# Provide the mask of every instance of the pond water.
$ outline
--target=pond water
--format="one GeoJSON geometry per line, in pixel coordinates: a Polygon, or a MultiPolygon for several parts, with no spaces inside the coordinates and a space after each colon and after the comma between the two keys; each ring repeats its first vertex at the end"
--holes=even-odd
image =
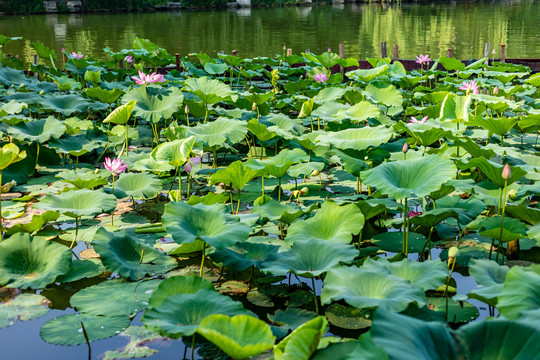
{"type": "Polygon", "coordinates": [[[420,53],[429,53],[433,58],[445,55],[448,48],[454,49],[454,56],[463,59],[483,57],[484,43],[489,42],[496,51],[495,57],[499,57],[499,44],[507,44],[507,58],[540,58],[540,33],[537,28],[540,17],[540,2],[532,0],[515,0],[510,1],[392,4],[356,3],[333,6],[318,5],[307,7],[263,8],[217,11],[187,11],[119,14],[74,14],[15,16],[0,17],[0,35],[22,36],[23,40],[10,43],[6,48],[6,53],[19,54],[30,63],[34,50],[29,46],[31,42],[40,41],[59,52],[63,47],[69,51],[79,51],[97,57],[104,57],[103,48],[108,47],[115,51],[130,47],[135,37],[147,38],[173,53],[205,52],[212,55],[220,51],[228,52],[237,49],[242,57],[269,56],[282,52],[284,44],[296,54],[307,49],[318,54],[330,48],[337,52],[339,42],[345,44],[345,56],[363,59],[380,55],[380,43],[386,40],[390,56],[394,44],[398,44],[400,58],[411,58],[420,53]]]}

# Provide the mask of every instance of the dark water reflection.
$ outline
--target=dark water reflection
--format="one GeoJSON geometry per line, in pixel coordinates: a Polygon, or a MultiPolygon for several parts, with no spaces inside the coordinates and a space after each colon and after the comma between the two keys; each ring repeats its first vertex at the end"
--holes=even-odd
{"type": "Polygon", "coordinates": [[[507,44],[507,57],[540,58],[540,32],[538,28],[540,16],[540,3],[532,0],[470,3],[459,2],[411,4],[350,4],[334,6],[267,8],[219,11],[189,11],[157,13],[42,15],[1,17],[0,22],[0,34],[25,37],[22,41],[13,42],[7,46],[6,52],[23,55],[30,62],[34,50],[29,46],[32,41],[40,41],[60,51],[63,46],[69,51],[78,51],[98,57],[104,57],[102,49],[109,46],[114,51],[130,47],[135,36],[147,38],[174,53],[205,52],[212,55],[219,51],[240,50],[240,55],[245,57],[270,56],[282,52],[284,43],[296,53],[307,49],[319,53],[331,47],[337,52],[337,43],[345,43],[346,56],[361,58],[380,56],[380,41],[387,41],[389,54],[394,43],[400,46],[400,57],[412,58],[419,53],[428,53],[435,57],[445,55],[448,48],[453,48],[455,56],[464,59],[482,57],[485,41],[496,46],[498,58],[499,43],[507,44]]]}

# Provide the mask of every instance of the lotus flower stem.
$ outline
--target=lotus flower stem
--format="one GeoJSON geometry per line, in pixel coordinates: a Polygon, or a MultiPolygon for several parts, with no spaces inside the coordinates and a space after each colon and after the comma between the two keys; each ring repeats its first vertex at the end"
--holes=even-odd
{"type": "Polygon", "coordinates": [[[141,252],[139,264],[142,264],[143,259],[144,255],[144,250],[143,248],[141,252]]]}
{"type": "Polygon", "coordinates": [[[262,188],[262,195],[263,197],[265,193],[264,186],[264,176],[261,176],[262,188]]]}
{"type": "Polygon", "coordinates": [[[192,335],[191,353],[191,358],[192,360],[194,359],[194,355],[195,341],[195,335],[192,335]]]}
{"type": "Polygon", "coordinates": [[[182,192],[182,181],[181,172],[178,172],[179,182],[179,199],[181,200],[183,199],[182,192]]]}
{"type": "Polygon", "coordinates": [[[2,185],[2,173],[0,170],[0,242],[3,242],[3,220],[1,203],[2,185]]]}
{"type": "Polygon", "coordinates": [[[314,297],[315,309],[317,316],[319,313],[319,309],[318,305],[316,289],[315,284],[315,278],[313,277],[311,278],[312,282],[312,288],[314,297]]]}
{"type": "Polygon", "coordinates": [[[236,212],[237,216],[239,214],[240,200],[240,190],[238,193],[238,200],[236,212]]]}
{"type": "MultiPolygon", "coordinates": [[[[231,214],[234,214],[234,206],[232,192],[232,188],[230,191],[229,189],[229,194],[231,206],[231,214]]],[[[229,185],[230,186],[233,184],[229,185]]]]}
{"type": "Polygon", "coordinates": [[[281,200],[281,191],[282,193],[281,184],[281,176],[278,181],[279,181],[278,186],[278,202],[282,201],[281,200]]]}
{"type": "Polygon", "coordinates": [[[252,148],[248,137],[246,134],[246,142],[248,146],[249,150],[249,155],[252,156],[253,156],[252,153],[252,148]]]}
{"type": "Polygon", "coordinates": [[[76,227],[75,230],[75,235],[70,246],[70,250],[71,249],[74,247],[76,240],[78,236],[79,224],[79,218],[81,217],[77,217],[75,220],[76,227]]]}
{"type": "Polygon", "coordinates": [[[310,117],[311,130],[314,131],[313,120],[311,114],[310,117]]]}
{"type": "Polygon", "coordinates": [[[91,348],[90,343],[87,332],[84,325],[82,321],[80,322],[82,330],[85,340],[86,341],[89,353],[89,358],[91,358],[91,348]]]}
{"type": "MultiPolygon", "coordinates": [[[[112,210],[111,215],[111,226],[114,226],[114,212],[116,208],[116,206],[115,205],[115,209],[112,210]]],[[[114,197],[114,192],[115,178],[114,174],[113,173],[112,180],[112,194],[114,197]]]]}
{"type": "Polygon", "coordinates": [[[205,253],[206,243],[203,243],[202,255],[201,257],[200,274],[201,279],[202,277],[204,265],[205,253]]]}
{"type": "MultiPolygon", "coordinates": [[[[502,238],[504,227],[503,228],[504,223],[505,209],[506,205],[507,189],[507,184],[508,180],[506,179],[505,178],[504,193],[504,199],[502,204],[501,221],[501,227],[499,237],[499,247],[502,248],[502,238]]],[[[498,262],[499,252],[497,252],[495,261],[498,262]]],[[[503,259],[503,264],[504,262],[504,257],[503,259]]]]}
{"type": "Polygon", "coordinates": [[[176,167],[172,182],[171,181],[171,185],[168,192],[167,196],[169,196],[169,194],[171,191],[174,185],[175,180],[178,173],[179,167],[176,167]]]}
{"type": "Polygon", "coordinates": [[[408,200],[409,199],[405,198],[404,203],[404,208],[403,235],[403,252],[407,257],[408,255],[408,200]]]}
{"type": "Polygon", "coordinates": [[[213,155],[213,161],[212,168],[215,169],[217,168],[217,149],[215,147],[212,149],[213,155]]]}

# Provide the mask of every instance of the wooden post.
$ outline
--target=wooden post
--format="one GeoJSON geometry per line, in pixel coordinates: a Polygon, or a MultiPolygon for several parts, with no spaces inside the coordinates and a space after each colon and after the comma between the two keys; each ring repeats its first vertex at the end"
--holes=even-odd
{"type": "Polygon", "coordinates": [[[343,60],[344,56],[344,45],[345,44],[341,43],[339,45],[339,54],[340,58],[342,58],[343,60]]]}
{"type": "MultiPolygon", "coordinates": [[[[37,66],[38,64],[39,58],[37,54],[35,54],[33,58],[33,64],[37,66]]],[[[34,75],[34,76],[37,80],[38,76],[39,76],[37,70],[34,75]]]]}
{"type": "Polygon", "coordinates": [[[501,44],[500,47],[500,60],[501,62],[505,62],[506,60],[505,49],[506,45],[505,44],[501,44]]]}
{"type": "Polygon", "coordinates": [[[233,56],[237,56],[239,51],[240,50],[232,50],[231,53],[233,56]]]}
{"type": "Polygon", "coordinates": [[[180,55],[179,53],[175,53],[175,56],[176,68],[179,72],[181,67],[181,62],[180,55]]]}
{"type": "Polygon", "coordinates": [[[484,57],[486,58],[485,64],[488,65],[489,63],[490,44],[491,43],[485,43],[484,53],[484,57]]]}
{"type": "Polygon", "coordinates": [[[293,49],[289,48],[287,50],[287,56],[291,56],[293,53],[292,54],[292,50],[293,49]]]}
{"type": "Polygon", "coordinates": [[[453,52],[454,51],[450,48],[448,48],[447,51],[447,56],[448,58],[452,58],[453,52]]]}
{"type": "Polygon", "coordinates": [[[386,58],[387,57],[387,53],[386,42],[381,42],[381,52],[382,58],[386,58]]]}
{"type": "Polygon", "coordinates": [[[396,62],[398,58],[398,55],[399,47],[396,43],[393,48],[393,62],[396,62]]]}
{"type": "Polygon", "coordinates": [[[124,62],[122,58],[119,62],[119,67],[122,69],[124,69],[124,62]]]}

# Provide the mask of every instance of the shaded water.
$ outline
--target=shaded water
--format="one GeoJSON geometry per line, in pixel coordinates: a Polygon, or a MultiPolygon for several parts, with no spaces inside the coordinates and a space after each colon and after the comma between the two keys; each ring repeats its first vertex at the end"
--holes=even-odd
{"type": "Polygon", "coordinates": [[[448,48],[454,48],[454,56],[463,59],[482,57],[486,41],[496,48],[495,58],[499,56],[499,43],[507,44],[507,58],[540,58],[540,34],[538,27],[540,16],[540,2],[532,0],[515,0],[473,3],[462,2],[410,4],[381,4],[367,3],[327,6],[264,8],[216,11],[191,11],[115,14],[73,14],[17,16],[5,16],[0,19],[0,35],[23,36],[23,40],[10,43],[6,48],[7,53],[20,54],[29,63],[34,52],[30,46],[30,42],[39,41],[60,52],[63,47],[69,51],[79,51],[97,57],[104,57],[103,48],[108,47],[115,51],[130,47],[135,36],[147,38],[174,53],[205,52],[212,55],[219,51],[229,52],[238,48],[242,57],[270,56],[281,52],[284,44],[296,53],[309,49],[317,54],[331,48],[337,53],[338,43],[345,43],[345,56],[363,59],[380,55],[380,42],[388,42],[388,53],[392,54],[392,45],[399,44],[400,58],[411,58],[420,53],[429,53],[433,57],[445,55],[448,48]]]}

